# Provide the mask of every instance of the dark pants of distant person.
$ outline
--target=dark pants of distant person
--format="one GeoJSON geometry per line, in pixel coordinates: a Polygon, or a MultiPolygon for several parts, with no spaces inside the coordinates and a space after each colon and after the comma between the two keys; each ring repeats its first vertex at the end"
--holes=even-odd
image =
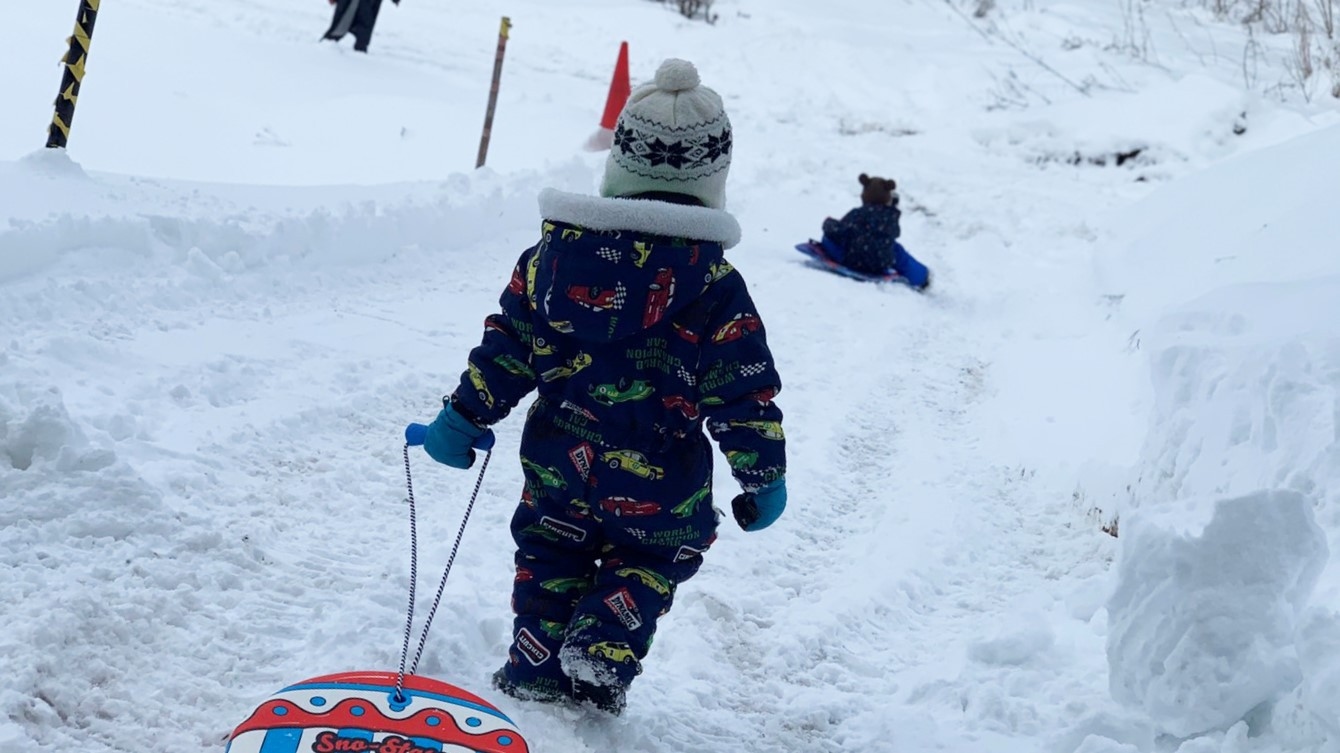
{"type": "Polygon", "coordinates": [[[382,0],[339,0],[335,5],[332,23],[323,39],[338,41],[346,34],[353,34],[355,41],[354,50],[363,52],[367,50],[382,0]]]}

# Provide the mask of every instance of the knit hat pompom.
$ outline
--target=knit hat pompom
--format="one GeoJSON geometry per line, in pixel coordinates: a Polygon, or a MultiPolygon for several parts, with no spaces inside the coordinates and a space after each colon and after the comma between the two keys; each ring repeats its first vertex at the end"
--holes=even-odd
{"type": "Polygon", "coordinates": [[[671,92],[681,92],[696,88],[700,83],[700,76],[692,63],[684,60],[671,58],[664,61],[657,70],[654,79],[655,86],[662,91],[671,92]]]}
{"type": "Polygon", "coordinates": [[[604,197],[626,197],[649,193],[671,193],[694,198],[707,208],[722,209],[725,204],[725,186],[733,145],[732,130],[720,96],[713,90],[701,84],[698,72],[692,62],[671,58],[661,63],[651,83],[644,84],[633,91],[618,119],[600,190],[604,197]]]}

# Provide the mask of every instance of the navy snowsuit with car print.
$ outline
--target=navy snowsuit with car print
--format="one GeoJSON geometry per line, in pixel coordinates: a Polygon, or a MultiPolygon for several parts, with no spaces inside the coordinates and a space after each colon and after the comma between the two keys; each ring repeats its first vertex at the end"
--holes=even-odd
{"type": "Polygon", "coordinates": [[[743,280],[724,257],[721,243],[618,230],[598,230],[546,219],[540,243],[523,253],[501,298],[501,312],[486,318],[485,332],[452,399],[457,410],[482,427],[498,422],[534,388],[539,393],[528,415],[521,444],[524,489],[511,526],[516,543],[513,642],[504,672],[510,685],[540,698],[572,694],[572,679],[625,688],[639,674],[659,618],[670,609],[677,586],[695,574],[715,537],[718,518],[711,494],[712,454],[703,426],[718,443],[742,488],[753,491],[785,473],[781,410],[772,401],[781,386],[760,319],[743,280]]]}

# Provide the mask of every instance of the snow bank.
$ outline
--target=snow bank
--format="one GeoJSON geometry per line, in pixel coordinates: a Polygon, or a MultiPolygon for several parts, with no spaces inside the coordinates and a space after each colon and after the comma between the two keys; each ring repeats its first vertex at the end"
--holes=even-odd
{"type": "MultiPolygon", "coordinates": [[[[0,224],[0,282],[32,275],[69,252],[84,249],[114,249],[148,259],[169,258],[211,268],[216,276],[273,264],[350,264],[376,262],[407,249],[468,247],[519,226],[529,228],[539,221],[534,197],[537,175],[501,176],[485,171],[477,175],[455,175],[441,182],[405,183],[373,188],[275,188],[213,185],[88,174],[61,151],[37,152],[16,163],[0,163],[0,195],[16,197],[6,208],[8,228],[0,224]]],[[[543,184],[588,193],[595,179],[591,167],[575,160],[543,177],[543,184]]]]}
{"type": "Polygon", "coordinates": [[[1340,412],[1340,276],[1305,282],[1227,286],[1186,305],[1159,320],[1142,339],[1151,359],[1155,418],[1135,488],[1135,502],[1209,494],[1239,494],[1262,488],[1286,488],[1317,496],[1322,525],[1334,534],[1340,533],[1340,412]]]}
{"type": "Polygon", "coordinates": [[[1099,277],[1121,301],[1124,314],[1142,327],[1193,298],[1233,284],[1302,281],[1340,274],[1340,257],[1332,251],[1340,234],[1340,214],[1334,211],[1335,176],[1340,168],[1340,127],[1330,127],[1257,151],[1251,152],[1182,178],[1113,216],[1116,251],[1097,255],[1099,277]]]}
{"type": "MultiPolygon", "coordinates": [[[[159,494],[111,451],[91,444],[80,424],[70,416],[57,390],[16,383],[0,384],[0,572],[0,599],[14,615],[0,632],[0,656],[31,656],[32,661],[7,663],[6,683],[0,689],[0,717],[16,720],[50,719],[57,724],[91,715],[108,698],[104,689],[64,682],[65,661],[78,662],[86,670],[90,683],[100,683],[115,674],[109,648],[125,639],[126,621],[100,618],[123,608],[115,593],[96,596],[78,591],[92,582],[120,582],[127,553],[163,540],[173,525],[159,494]],[[60,569],[66,576],[54,583],[51,574],[60,569]]],[[[0,751],[32,749],[34,740],[22,726],[0,722],[0,751]]]]}
{"type": "Polygon", "coordinates": [[[1288,698],[1278,705],[1275,726],[1312,745],[1325,733],[1340,741],[1333,720],[1340,665],[1340,646],[1332,637],[1335,614],[1309,605],[1330,604],[1340,593],[1340,570],[1327,564],[1327,552],[1340,545],[1340,260],[1331,249],[1340,229],[1330,190],[1340,163],[1340,129],[1333,128],[1239,158],[1170,185],[1116,220],[1123,246],[1102,272],[1122,299],[1121,314],[1135,330],[1130,343],[1151,365],[1150,427],[1121,512],[1121,561],[1109,607],[1110,690],[1118,701],[1144,711],[1161,731],[1180,736],[1230,728],[1263,703],[1288,698]]]}
{"type": "Polygon", "coordinates": [[[1291,491],[1274,491],[1221,500],[1210,505],[1193,502],[1148,510],[1133,516],[1122,529],[1123,545],[1116,588],[1109,601],[1108,651],[1111,690],[1117,701],[1143,709],[1163,732],[1183,737],[1230,726],[1262,702],[1279,698],[1302,679],[1292,637],[1298,615],[1328,557],[1324,535],[1313,519],[1309,498],[1291,491]]]}
{"type": "Polygon", "coordinates": [[[69,418],[58,391],[51,389],[38,391],[21,384],[13,384],[0,390],[0,470],[25,472],[48,465],[57,472],[98,471],[114,462],[114,454],[91,448],[81,429],[69,418]]]}

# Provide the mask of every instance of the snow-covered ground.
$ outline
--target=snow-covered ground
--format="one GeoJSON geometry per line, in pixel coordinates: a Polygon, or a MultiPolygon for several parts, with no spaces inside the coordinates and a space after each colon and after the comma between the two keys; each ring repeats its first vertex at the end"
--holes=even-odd
{"type": "MultiPolygon", "coordinates": [[[[520,487],[517,417],[500,426],[498,447],[419,669],[492,698],[540,751],[1031,751],[1089,753],[1340,750],[1340,569],[1327,557],[1340,543],[1340,223],[1332,205],[1340,167],[1340,118],[1331,104],[1281,103],[1243,87],[1242,32],[1192,10],[1151,3],[1137,34],[1120,6],[1035,2],[973,19],[970,8],[929,1],[719,0],[711,27],[643,0],[516,0],[488,168],[473,170],[498,29],[498,11],[457,3],[385,5],[369,57],[316,41],[328,21],[326,4],[127,0],[102,5],[68,153],[41,151],[75,2],[20,0],[0,43],[0,515],[0,752],[221,750],[232,728],[272,691],[311,675],[396,667],[409,564],[400,429],[430,417],[455,380],[519,252],[536,238],[539,187],[593,192],[604,156],[579,150],[599,118],[619,41],[630,41],[635,83],[667,55],[691,59],[725,99],[737,133],[728,203],[746,232],[731,258],[752,286],[783,375],[792,504],[778,526],[749,536],[726,522],[701,574],[683,588],[619,720],[511,701],[487,687],[508,643],[511,546],[506,526],[520,487]],[[854,204],[860,171],[896,177],[904,198],[904,243],[936,272],[929,295],[859,285],[806,268],[790,247],[854,204]]],[[[416,457],[423,593],[434,585],[475,478],[416,457]]],[[[721,473],[718,502],[734,493],[721,473]]]]}

